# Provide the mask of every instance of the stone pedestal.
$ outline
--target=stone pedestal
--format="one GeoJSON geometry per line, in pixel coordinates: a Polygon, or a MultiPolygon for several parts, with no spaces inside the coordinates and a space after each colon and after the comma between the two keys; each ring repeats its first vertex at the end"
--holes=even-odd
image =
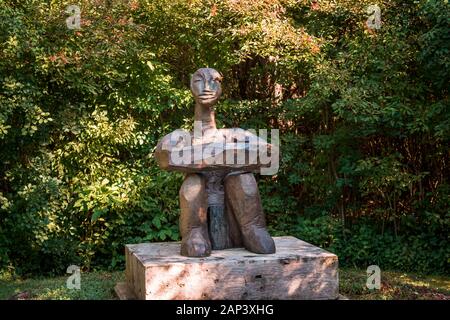
{"type": "Polygon", "coordinates": [[[203,258],[190,258],[179,255],[180,243],[152,243],[132,244],[126,246],[126,284],[120,284],[115,288],[120,298],[128,298],[131,294],[138,299],[156,300],[165,299],[184,299],[188,300],[207,299],[223,299],[227,300],[244,299],[254,300],[259,299],[275,300],[282,299],[338,299],[338,259],[336,255],[293,237],[274,237],[277,253],[264,255],[254,254],[242,248],[229,249],[212,252],[211,256],[203,258]]]}

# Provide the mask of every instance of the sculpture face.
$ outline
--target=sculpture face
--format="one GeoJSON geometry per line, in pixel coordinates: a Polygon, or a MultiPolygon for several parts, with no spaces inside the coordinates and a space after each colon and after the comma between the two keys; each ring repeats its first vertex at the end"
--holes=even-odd
{"type": "Polygon", "coordinates": [[[191,90],[196,102],[201,105],[210,107],[214,105],[218,100],[220,96],[222,91],[221,86],[222,77],[219,72],[214,69],[210,68],[201,68],[196,71],[192,77],[191,82],[191,90]]]}

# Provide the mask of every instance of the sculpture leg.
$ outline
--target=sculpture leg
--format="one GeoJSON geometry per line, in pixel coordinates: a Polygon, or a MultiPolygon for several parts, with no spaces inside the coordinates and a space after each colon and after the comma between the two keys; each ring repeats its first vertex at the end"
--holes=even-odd
{"type": "Polygon", "coordinates": [[[231,208],[241,231],[243,244],[247,250],[257,253],[267,254],[275,252],[275,245],[266,228],[266,224],[262,207],[258,187],[254,175],[250,173],[235,175],[228,176],[225,180],[225,194],[227,203],[231,208]]]}
{"type": "Polygon", "coordinates": [[[179,191],[181,212],[180,217],[180,231],[182,239],[181,248],[181,255],[192,257],[200,257],[210,255],[211,251],[211,243],[208,235],[207,216],[207,196],[205,184],[205,180],[201,175],[195,174],[189,174],[186,177],[179,191]]]}

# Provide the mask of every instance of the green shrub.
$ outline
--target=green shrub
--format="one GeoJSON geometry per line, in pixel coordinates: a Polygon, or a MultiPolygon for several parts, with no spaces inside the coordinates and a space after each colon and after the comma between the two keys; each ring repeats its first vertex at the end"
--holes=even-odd
{"type": "Polygon", "coordinates": [[[70,264],[80,264],[85,268],[123,268],[123,245],[134,242],[178,240],[178,190],[183,176],[159,170],[152,155],[158,139],[176,128],[192,128],[193,103],[189,90],[190,75],[199,67],[212,66],[224,74],[224,97],[216,108],[219,127],[279,128],[281,140],[280,172],[271,177],[258,177],[263,204],[272,234],[292,234],[338,253],[343,264],[362,266],[376,262],[379,266],[427,272],[448,272],[449,189],[449,155],[450,119],[448,95],[448,1],[422,0],[407,5],[401,0],[379,1],[383,24],[378,31],[366,27],[368,1],[264,1],[184,1],[180,0],[76,1],[81,9],[81,30],[67,29],[65,9],[72,1],[0,1],[0,268],[13,268],[18,273],[62,273],[70,264]]]}

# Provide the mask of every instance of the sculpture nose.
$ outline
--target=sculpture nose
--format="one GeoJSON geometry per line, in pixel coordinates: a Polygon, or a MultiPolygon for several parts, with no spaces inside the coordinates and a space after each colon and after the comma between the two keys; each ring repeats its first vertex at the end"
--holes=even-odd
{"type": "Polygon", "coordinates": [[[211,90],[211,87],[209,81],[205,81],[205,83],[204,92],[211,93],[209,92],[213,92],[213,90],[211,90]]]}

